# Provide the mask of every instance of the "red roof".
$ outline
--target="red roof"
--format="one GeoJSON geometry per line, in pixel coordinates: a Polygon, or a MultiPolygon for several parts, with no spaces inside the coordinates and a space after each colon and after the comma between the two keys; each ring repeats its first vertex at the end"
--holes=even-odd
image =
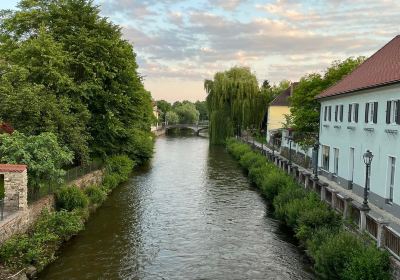
{"type": "Polygon", "coordinates": [[[0,164],[0,172],[16,172],[20,173],[26,170],[27,168],[27,166],[22,164],[0,164]]]}
{"type": "Polygon", "coordinates": [[[317,96],[317,99],[334,96],[366,89],[400,82],[400,35],[398,35],[359,66],[351,73],[346,76],[337,83],[324,91],[317,96]]]}

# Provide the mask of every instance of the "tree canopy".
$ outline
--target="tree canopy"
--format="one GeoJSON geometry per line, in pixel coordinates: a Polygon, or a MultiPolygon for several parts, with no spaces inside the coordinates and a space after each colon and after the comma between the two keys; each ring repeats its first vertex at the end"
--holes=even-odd
{"type": "Polygon", "coordinates": [[[296,132],[297,141],[306,146],[312,145],[319,130],[320,103],[314,98],[320,93],[340,80],[346,75],[350,73],[366,59],[362,57],[355,58],[351,57],[343,61],[335,61],[327,69],[324,74],[315,73],[306,75],[301,78],[298,84],[295,88],[293,94],[290,99],[291,107],[290,112],[292,112],[288,121],[292,127],[296,132]]]}
{"type": "Polygon", "coordinates": [[[216,73],[213,80],[205,80],[204,85],[205,89],[208,94],[207,99],[207,104],[209,111],[210,125],[209,123],[210,141],[214,144],[223,144],[227,137],[233,136],[235,129],[239,134],[242,128],[259,127],[265,112],[265,104],[260,104],[263,99],[259,89],[257,80],[254,74],[246,67],[234,67],[229,70],[216,73]]]}
{"type": "Polygon", "coordinates": [[[99,15],[99,9],[89,0],[23,0],[18,5],[19,9],[15,11],[2,11],[0,30],[0,107],[0,118],[21,132],[30,135],[38,135],[43,132],[53,132],[61,143],[66,145],[75,155],[75,162],[85,162],[91,157],[104,157],[115,154],[125,153],[137,160],[138,152],[143,160],[151,155],[151,141],[150,126],[153,118],[150,93],[144,89],[141,76],[137,72],[136,56],[130,43],[123,39],[120,28],[99,15]]]}

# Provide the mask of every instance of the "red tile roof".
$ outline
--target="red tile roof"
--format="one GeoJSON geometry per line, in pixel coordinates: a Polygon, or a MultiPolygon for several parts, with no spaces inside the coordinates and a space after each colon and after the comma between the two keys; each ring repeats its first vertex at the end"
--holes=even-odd
{"type": "Polygon", "coordinates": [[[16,172],[20,173],[26,170],[27,168],[27,166],[22,164],[0,164],[0,172],[16,172]]]}
{"type": "Polygon", "coordinates": [[[321,93],[316,97],[317,99],[339,95],[366,89],[390,84],[400,82],[400,35],[398,35],[369,58],[352,72],[337,83],[321,93]]]}

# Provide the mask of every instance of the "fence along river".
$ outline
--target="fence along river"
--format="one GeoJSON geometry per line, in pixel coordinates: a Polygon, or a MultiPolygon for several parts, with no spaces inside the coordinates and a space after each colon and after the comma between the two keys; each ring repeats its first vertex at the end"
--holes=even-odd
{"type": "Polygon", "coordinates": [[[222,147],[210,147],[207,139],[199,137],[166,137],[157,138],[155,155],[150,165],[137,172],[128,183],[116,189],[110,197],[96,213],[92,215],[84,231],[64,246],[57,260],[41,273],[39,278],[52,280],[63,279],[195,279],[314,279],[304,256],[292,242],[287,234],[280,229],[279,224],[268,215],[268,209],[264,200],[252,186],[238,165],[222,147]]]}

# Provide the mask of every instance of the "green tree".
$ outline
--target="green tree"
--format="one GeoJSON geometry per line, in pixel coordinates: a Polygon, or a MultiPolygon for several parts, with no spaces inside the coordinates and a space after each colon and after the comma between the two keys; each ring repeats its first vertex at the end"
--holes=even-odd
{"type": "Polygon", "coordinates": [[[208,120],[208,112],[207,105],[206,101],[197,101],[193,104],[195,104],[197,111],[198,109],[199,115],[199,120],[208,120]]]}
{"type": "Polygon", "coordinates": [[[197,123],[199,119],[199,112],[194,104],[190,102],[183,102],[183,103],[175,107],[174,111],[175,111],[179,118],[179,122],[184,124],[188,124],[197,123]]]}
{"type": "Polygon", "coordinates": [[[260,108],[257,103],[260,97],[260,93],[257,80],[254,74],[247,67],[234,67],[227,71],[215,73],[213,80],[206,80],[204,84],[206,92],[208,93],[207,100],[207,104],[210,116],[210,121],[209,130],[211,143],[216,144],[224,144],[227,137],[233,136],[235,130],[240,132],[242,128],[256,127],[257,128],[261,125],[262,119],[261,114],[255,110],[265,110],[265,108],[260,108]]]}
{"type": "Polygon", "coordinates": [[[343,61],[334,61],[323,75],[315,73],[307,75],[301,78],[290,99],[291,105],[290,113],[291,112],[290,120],[294,129],[295,129],[297,141],[305,147],[310,146],[315,141],[315,137],[318,132],[319,128],[320,103],[314,98],[320,93],[342,79],[346,75],[350,73],[366,59],[362,57],[355,58],[351,57],[343,61]]]}
{"type": "Polygon", "coordinates": [[[179,117],[177,113],[173,111],[168,111],[166,114],[166,120],[168,123],[169,124],[177,124],[179,121],[179,117]]]}
{"type": "Polygon", "coordinates": [[[165,122],[165,116],[168,111],[172,110],[172,105],[168,102],[164,100],[160,100],[156,102],[158,108],[161,112],[160,117],[162,122],[165,122]]]}
{"type": "Polygon", "coordinates": [[[0,134],[0,160],[2,163],[23,164],[28,165],[28,175],[30,184],[28,185],[38,188],[43,182],[50,181],[62,182],[65,172],[62,167],[72,162],[73,154],[70,150],[60,145],[55,134],[49,132],[45,132],[35,136],[27,136],[15,130],[13,134],[0,134]]]}
{"type": "MultiPolygon", "coordinates": [[[[73,137],[74,141],[87,141],[92,155],[103,157],[128,151],[131,156],[135,155],[135,148],[151,145],[150,127],[153,120],[151,98],[150,93],[145,90],[140,76],[137,71],[136,55],[128,41],[123,39],[120,28],[99,15],[99,9],[89,0],[22,0],[19,4],[19,10],[2,12],[0,31],[1,60],[5,60],[7,64],[16,65],[29,68],[27,73],[29,82],[42,86],[43,91],[47,92],[58,101],[62,100],[63,111],[61,113],[65,118],[73,116],[74,120],[61,120],[54,125],[76,130],[74,134],[57,132],[65,142],[72,141],[66,137],[73,137]],[[141,140],[146,142],[138,145],[141,140]],[[69,124],[76,121],[75,125],[69,124]],[[139,131],[139,134],[132,133],[139,131]]],[[[40,122],[45,123],[49,120],[45,113],[40,122]]],[[[70,144],[74,149],[80,145],[70,144]]],[[[46,127],[39,131],[46,131],[46,127]]]]}

